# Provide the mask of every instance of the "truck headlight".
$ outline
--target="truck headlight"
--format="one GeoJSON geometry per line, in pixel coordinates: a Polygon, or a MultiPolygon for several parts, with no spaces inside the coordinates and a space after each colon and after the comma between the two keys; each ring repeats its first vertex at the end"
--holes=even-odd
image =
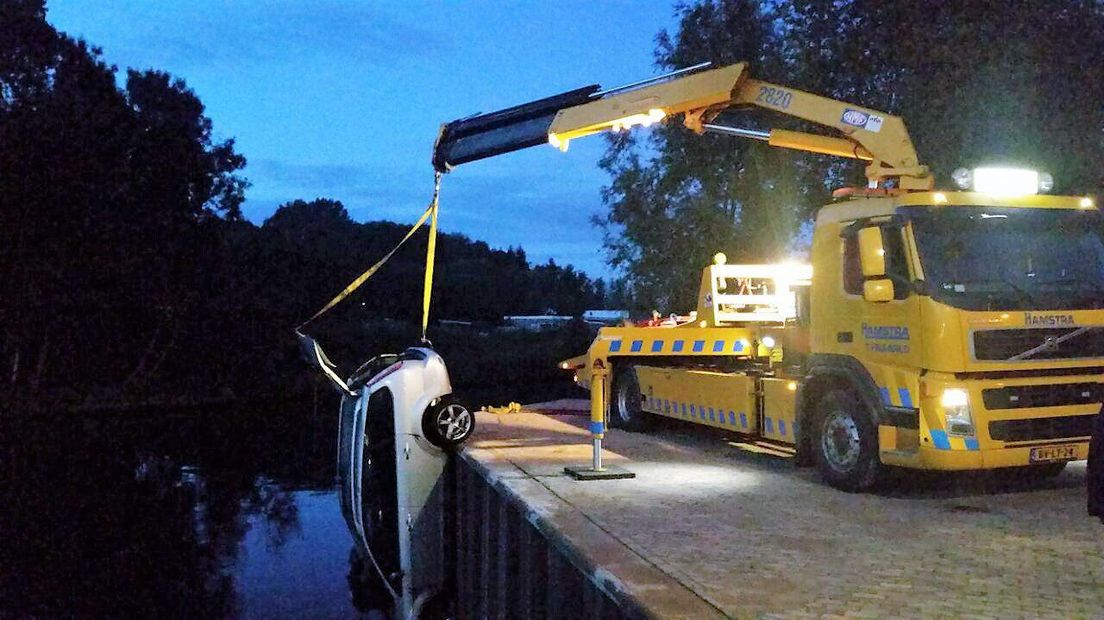
{"type": "Polygon", "coordinates": [[[947,433],[953,435],[974,435],[974,428],[970,408],[968,390],[961,388],[945,388],[941,397],[941,405],[944,411],[947,433]]]}

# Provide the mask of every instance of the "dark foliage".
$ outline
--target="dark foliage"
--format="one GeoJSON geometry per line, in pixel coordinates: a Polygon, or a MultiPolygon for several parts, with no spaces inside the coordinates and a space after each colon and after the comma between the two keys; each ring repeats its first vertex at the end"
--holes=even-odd
{"type": "MultiPolygon", "coordinates": [[[[1104,104],[1104,4],[1099,0],[1065,0],[1058,2],[883,0],[699,0],[677,6],[678,31],[659,33],[655,64],[665,71],[709,60],[718,65],[748,60],[754,77],[894,113],[904,118],[922,162],[932,168],[940,185],[947,186],[953,169],[988,164],[1013,164],[1052,172],[1057,193],[1099,193],[1104,183],[1104,104]]],[[[799,229],[828,198],[830,188],[863,184],[861,165],[716,135],[697,136],[673,121],[648,134],[615,134],[602,164],[613,179],[604,194],[610,213],[598,223],[607,229],[606,245],[611,264],[625,269],[637,306],[675,312],[692,307],[698,273],[716,251],[724,251],[733,262],[767,262],[801,251],[799,229]]],[[[823,133],[825,129],[753,110],[721,115],[724,123],[741,127],[797,129],[823,133]]]]}
{"type": "MultiPolygon", "coordinates": [[[[292,329],[400,240],[408,226],[388,222],[354,223],[339,201],[290,201],[260,227],[241,219],[246,181],[241,175],[246,163],[232,141],[216,139],[200,98],[181,80],[159,71],[128,71],[122,88],[97,49],[53,30],[41,0],[0,3],[0,399],[21,407],[101,408],[156,403],[176,404],[251,399],[262,393],[304,391],[313,377],[297,357],[292,329]]],[[[459,235],[443,235],[439,242],[433,317],[494,325],[503,315],[551,312],[577,314],[588,307],[602,307],[605,290],[583,274],[552,263],[531,267],[522,249],[497,250],[459,235]]],[[[385,345],[396,348],[415,343],[418,335],[407,322],[404,342],[380,342],[366,326],[384,319],[415,321],[420,314],[425,238],[424,231],[343,306],[313,325],[356,363],[385,345]]],[[[491,352],[511,345],[509,338],[488,331],[483,364],[490,364],[491,352]]],[[[556,359],[546,350],[542,359],[551,367],[556,359]]]]}

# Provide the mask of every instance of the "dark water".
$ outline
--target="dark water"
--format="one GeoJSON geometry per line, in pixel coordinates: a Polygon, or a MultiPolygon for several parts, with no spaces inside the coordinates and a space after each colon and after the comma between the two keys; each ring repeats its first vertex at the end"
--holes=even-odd
{"type": "Polygon", "coordinates": [[[333,486],[336,404],[323,399],[316,410],[312,402],[234,410],[177,412],[157,411],[60,416],[50,420],[0,420],[3,443],[0,477],[3,503],[0,515],[0,617],[316,618],[381,617],[370,608],[382,606],[377,583],[350,578],[352,541],[342,520],[333,486]]]}

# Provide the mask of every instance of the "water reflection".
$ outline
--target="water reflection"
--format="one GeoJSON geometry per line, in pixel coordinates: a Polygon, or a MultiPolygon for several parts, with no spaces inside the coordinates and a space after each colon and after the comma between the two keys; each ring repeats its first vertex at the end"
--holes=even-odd
{"type": "Polygon", "coordinates": [[[370,579],[354,578],[355,561],[350,558],[351,540],[343,523],[332,483],[334,454],[332,406],[315,414],[309,406],[287,411],[225,411],[197,413],[151,412],[141,416],[99,415],[65,420],[0,420],[0,490],[3,507],[0,511],[0,616],[65,617],[271,618],[278,617],[349,617],[378,606],[370,579]]]}

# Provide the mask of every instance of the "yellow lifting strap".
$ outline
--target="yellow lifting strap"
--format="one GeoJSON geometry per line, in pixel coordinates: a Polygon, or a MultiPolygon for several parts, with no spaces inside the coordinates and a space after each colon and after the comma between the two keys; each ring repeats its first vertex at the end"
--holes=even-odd
{"type": "Polygon", "coordinates": [[[440,184],[442,173],[435,172],[435,185],[432,199],[429,208],[431,214],[430,221],[430,226],[424,275],[423,309],[421,326],[422,332],[422,342],[428,342],[426,335],[430,308],[435,260],[440,184]]]}
{"type": "Polygon", "coordinates": [[[425,272],[425,288],[423,300],[422,339],[425,341],[431,295],[432,278],[435,253],[441,172],[436,172],[433,195],[430,203],[424,212],[395,247],[353,281],[317,312],[295,329],[298,334],[307,325],[331,309],[350,295],[379,270],[421,227],[429,218],[430,222],[430,235],[428,243],[425,272]]]}

